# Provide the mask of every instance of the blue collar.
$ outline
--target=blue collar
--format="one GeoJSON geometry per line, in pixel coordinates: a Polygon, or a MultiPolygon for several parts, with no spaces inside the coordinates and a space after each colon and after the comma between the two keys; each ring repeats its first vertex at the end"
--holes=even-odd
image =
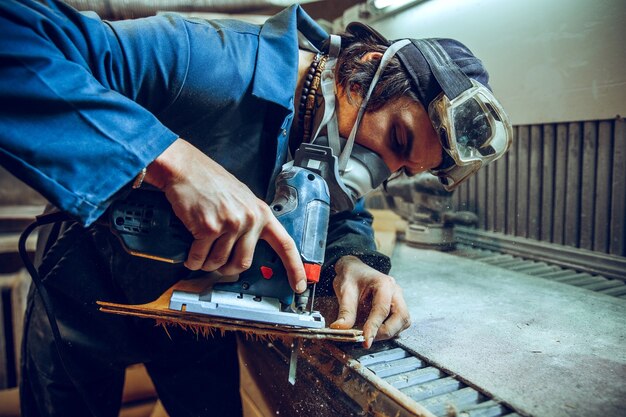
{"type": "Polygon", "coordinates": [[[323,43],[329,36],[299,5],[293,5],[267,20],[261,29],[252,91],[253,95],[277,104],[293,112],[293,96],[296,88],[298,60],[298,31],[313,45],[321,51],[323,43]]]}

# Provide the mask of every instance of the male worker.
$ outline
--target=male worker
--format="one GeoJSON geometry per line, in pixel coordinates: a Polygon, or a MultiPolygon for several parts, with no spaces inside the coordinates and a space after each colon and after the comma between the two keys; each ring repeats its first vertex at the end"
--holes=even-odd
{"type": "MultiPolygon", "coordinates": [[[[233,21],[202,21],[167,15],[133,21],[103,22],[97,16],[81,14],[54,0],[47,5],[27,0],[0,3],[0,163],[78,221],[58,224],[39,235],[39,271],[50,296],[68,358],[59,358],[41,300],[31,291],[25,321],[21,391],[24,416],[114,416],[118,413],[125,366],[143,361],[170,416],[241,415],[235,342],[232,334],[204,339],[179,331],[170,331],[171,337],[145,321],[98,313],[95,300],[137,303],[150,301],[191,271],[200,270],[236,274],[249,267],[257,239],[266,239],[285,264],[293,290],[301,292],[306,284],[302,264],[293,242],[268,209],[275,177],[298,144],[316,138],[321,130],[348,140],[342,151],[360,145],[383,163],[369,169],[372,175],[433,170],[451,187],[506,150],[495,130],[505,117],[487,90],[487,72],[469,50],[456,41],[442,40],[432,44],[440,52],[428,53],[409,41],[395,46],[364,25],[351,25],[340,47],[297,6],[289,8],[259,26],[233,21]],[[94,223],[115,198],[147,183],[162,190],[176,213],[195,238],[185,265],[168,265],[128,255],[107,229],[94,223]],[[447,102],[447,77],[464,94],[477,88],[483,94],[470,97],[477,103],[457,126],[441,112],[428,113],[431,102],[452,110],[456,102],[447,102]],[[336,93],[308,81],[332,65],[336,93]],[[440,54],[449,55],[459,74],[439,74],[432,62],[440,54]],[[488,123],[495,132],[454,136],[472,124],[481,129],[488,123]],[[310,42],[308,49],[298,49],[298,31],[310,42]],[[316,106],[305,105],[312,94],[316,106]]],[[[388,274],[390,260],[375,251],[371,221],[360,200],[355,207],[331,217],[323,283],[335,290],[341,308],[333,328],[351,328],[363,300],[372,300],[363,330],[368,348],[374,339],[391,338],[410,325],[403,292],[388,274]]],[[[362,197],[358,190],[347,199],[362,197]]]]}

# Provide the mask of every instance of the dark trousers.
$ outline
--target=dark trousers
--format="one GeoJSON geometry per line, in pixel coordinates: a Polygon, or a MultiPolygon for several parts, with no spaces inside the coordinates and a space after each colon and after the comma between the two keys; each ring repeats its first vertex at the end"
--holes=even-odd
{"type": "Polygon", "coordinates": [[[37,256],[40,274],[52,301],[54,313],[62,336],[60,357],[40,298],[34,288],[30,291],[25,320],[22,354],[22,378],[20,387],[23,417],[74,416],[118,416],[125,369],[129,364],[144,363],[162,402],[171,417],[186,416],[238,416],[242,415],[239,391],[239,377],[235,336],[231,333],[206,337],[172,327],[167,332],[149,319],[136,319],[99,312],[96,300],[137,304],[151,301],[188,272],[180,265],[169,265],[128,256],[106,229],[96,227],[87,229],[74,225],[46,229],[40,234],[37,256]]]}

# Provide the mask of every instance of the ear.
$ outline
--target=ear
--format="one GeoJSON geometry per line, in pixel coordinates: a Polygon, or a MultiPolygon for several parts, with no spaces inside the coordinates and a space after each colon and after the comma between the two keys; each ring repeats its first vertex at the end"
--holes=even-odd
{"type": "Polygon", "coordinates": [[[361,61],[365,62],[366,61],[375,60],[379,60],[382,58],[383,54],[384,53],[378,52],[373,52],[373,51],[367,53],[361,57],[361,61]]]}

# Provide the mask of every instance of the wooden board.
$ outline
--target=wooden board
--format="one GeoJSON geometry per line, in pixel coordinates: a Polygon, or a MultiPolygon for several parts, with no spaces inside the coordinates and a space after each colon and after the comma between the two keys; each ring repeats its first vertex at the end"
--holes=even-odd
{"type": "Polygon", "coordinates": [[[174,290],[197,292],[201,291],[207,286],[206,279],[196,279],[180,281],[165,292],[156,300],[147,304],[135,305],[120,304],[98,301],[101,311],[114,314],[152,319],[156,320],[158,325],[163,325],[167,331],[167,326],[178,326],[205,335],[212,334],[213,331],[241,331],[247,334],[260,337],[285,339],[294,338],[319,339],[349,342],[363,342],[362,330],[354,329],[344,330],[325,328],[320,329],[304,328],[273,324],[262,323],[204,315],[195,313],[185,312],[169,309],[169,301],[174,290]]]}

